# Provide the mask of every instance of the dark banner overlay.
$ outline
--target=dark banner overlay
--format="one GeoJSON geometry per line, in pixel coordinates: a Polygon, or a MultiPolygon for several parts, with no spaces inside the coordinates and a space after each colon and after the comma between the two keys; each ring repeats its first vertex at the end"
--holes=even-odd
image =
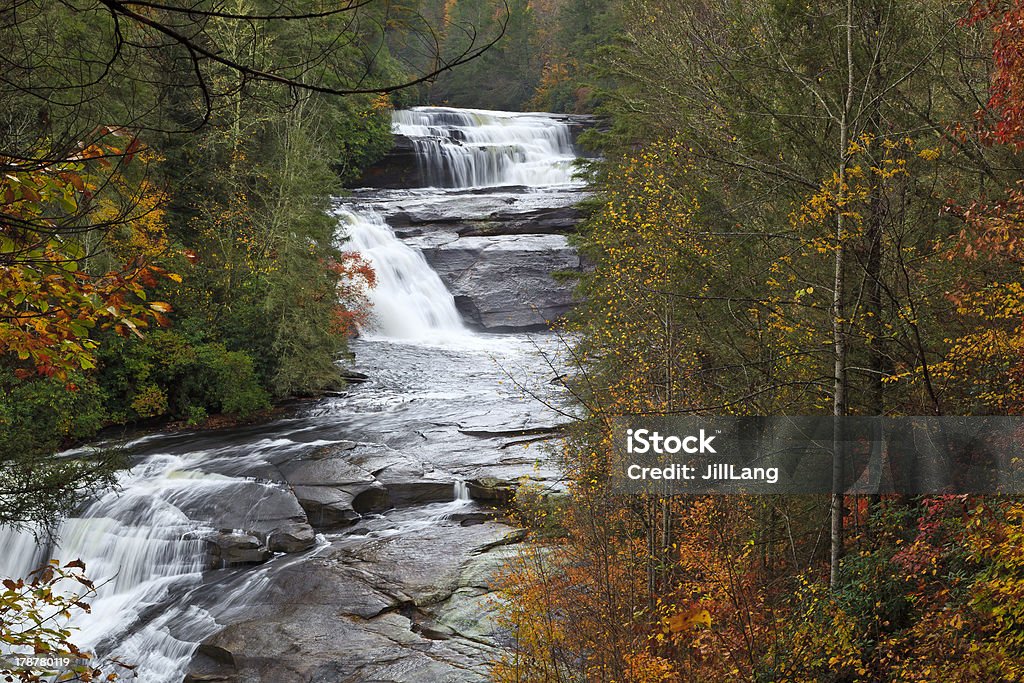
{"type": "Polygon", "coordinates": [[[1000,416],[982,417],[722,417],[669,416],[618,419],[613,426],[616,456],[612,474],[614,483],[621,491],[672,494],[819,494],[839,491],[849,494],[937,494],[1024,493],[1024,418],[1000,416]]]}

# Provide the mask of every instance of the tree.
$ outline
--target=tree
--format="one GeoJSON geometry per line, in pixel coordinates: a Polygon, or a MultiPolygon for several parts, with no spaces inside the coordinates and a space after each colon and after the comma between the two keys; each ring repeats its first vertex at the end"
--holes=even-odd
{"type": "Polygon", "coordinates": [[[534,93],[540,72],[540,55],[536,45],[538,20],[536,16],[535,4],[521,0],[510,0],[501,8],[496,8],[493,3],[476,0],[459,0],[445,3],[445,26],[450,27],[443,37],[443,53],[453,58],[465,52],[477,38],[476,31],[485,31],[487,35],[500,30],[503,39],[477,59],[461,68],[441,74],[429,87],[428,96],[432,101],[449,102],[462,106],[489,109],[522,110],[534,93]],[[472,26],[477,30],[469,33],[459,27],[472,26]]]}
{"type": "Polygon", "coordinates": [[[389,94],[410,87],[477,57],[503,34],[501,13],[459,53],[439,54],[438,30],[412,8],[382,3],[261,2],[44,2],[20,0],[0,8],[4,68],[0,72],[0,375],[0,458],[6,489],[0,519],[6,522],[51,522],[94,486],[108,484],[118,457],[95,454],[55,459],[53,453],[89,437],[106,424],[163,417],[199,422],[214,411],[244,418],[268,406],[271,397],[313,393],[340,382],[335,364],[364,302],[359,293],[373,273],[335,246],[329,197],[390,145],[389,94]],[[389,54],[386,42],[396,32],[435,48],[418,70],[389,54]]]}

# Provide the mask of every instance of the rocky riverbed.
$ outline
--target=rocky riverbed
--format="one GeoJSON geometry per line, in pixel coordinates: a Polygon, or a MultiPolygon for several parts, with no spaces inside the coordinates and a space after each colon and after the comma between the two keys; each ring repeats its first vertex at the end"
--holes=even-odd
{"type": "Polygon", "coordinates": [[[501,503],[524,480],[551,492],[562,488],[540,437],[555,436],[568,417],[537,402],[538,398],[556,407],[564,402],[546,358],[557,359],[558,343],[549,336],[479,335],[468,338],[465,350],[377,341],[357,342],[356,357],[371,359],[357,367],[372,379],[344,394],[320,403],[306,416],[242,432],[249,443],[275,443],[237,458],[241,433],[214,436],[232,444],[196,467],[246,482],[215,503],[207,524],[225,529],[210,536],[211,561],[228,567],[207,573],[197,595],[260,563],[263,569],[262,587],[216,621],[221,628],[202,641],[188,669],[190,681],[461,681],[484,680],[494,647],[504,636],[494,623],[493,579],[522,534],[502,521],[501,503]]]}

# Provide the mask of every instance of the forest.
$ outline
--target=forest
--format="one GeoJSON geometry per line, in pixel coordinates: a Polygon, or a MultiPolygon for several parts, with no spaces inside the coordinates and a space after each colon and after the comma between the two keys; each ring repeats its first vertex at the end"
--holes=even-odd
{"type": "MultiPolygon", "coordinates": [[[[407,3],[252,0],[142,2],[9,0],[0,11],[0,311],[0,523],[51,525],[126,464],[119,450],[54,459],[56,452],[127,427],[211,427],[267,418],[289,402],[342,388],[345,380],[337,362],[365,315],[375,271],[337,239],[333,203],[391,148],[391,110],[419,104],[596,115],[580,142],[595,157],[578,168],[592,190],[572,241],[590,267],[577,280],[578,306],[554,326],[573,367],[567,383],[581,414],[550,450],[568,485],[564,496],[519,486],[512,514],[529,538],[503,572],[499,612],[508,640],[491,673],[500,683],[743,681],[1024,681],[1024,502],[1016,497],[972,495],[663,496],[623,493],[612,485],[614,421],[623,416],[1015,416],[1024,408],[1024,188],[1024,4],[1019,0],[855,0],[809,3],[792,0],[411,0],[407,3]]],[[[0,640],[76,654],[70,633],[15,634],[0,623],[0,640]]],[[[17,607],[24,584],[0,593],[0,616],[17,607]]],[[[52,571],[41,583],[78,576],[72,565],[52,571]]]]}
{"type": "Polygon", "coordinates": [[[1018,498],[968,495],[682,496],[624,495],[611,485],[613,419],[624,414],[867,416],[1018,415],[1022,324],[1020,233],[1024,10],[1019,2],[709,2],[629,0],[588,9],[605,35],[547,66],[544,92],[551,106],[572,106],[558,94],[575,87],[575,104],[594,106],[608,119],[607,129],[593,134],[605,157],[593,170],[597,192],[576,241],[595,266],[580,282],[583,303],[565,325],[579,369],[574,390],[588,416],[572,427],[561,455],[571,486],[568,501],[542,503],[524,496],[524,515],[540,540],[509,570],[506,617],[517,643],[495,671],[500,681],[1012,681],[1024,678],[1024,510],[1018,498]]]}

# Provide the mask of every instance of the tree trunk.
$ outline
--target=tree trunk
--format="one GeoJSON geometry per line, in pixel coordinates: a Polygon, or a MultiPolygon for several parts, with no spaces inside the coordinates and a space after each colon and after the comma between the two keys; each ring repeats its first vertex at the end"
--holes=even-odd
{"type": "MultiPolygon", "coordinates": [[[[841,422],[847,411],[847,391],[846,368],[847,347],[845,325],[845,222],[841,206],[836,219],[836,246],[834,264],[833,318],[834,378],[833,412],[835,420],[834,427],[833,483],[830,510],[831,523],[830,546],[830,588],[835,589],[839,579],[839,564],[843,554],[844,540],[844,497],[842,492],[844,484],[844,446],[841,422]]],[[[839,176],[841,192],[846,183],[850,130],[850,119],[853,101],[854,87],[853,60],[853,0],[846,0],[846,28],[847,90],[840,123],[840,159],[839,176]]]]}

